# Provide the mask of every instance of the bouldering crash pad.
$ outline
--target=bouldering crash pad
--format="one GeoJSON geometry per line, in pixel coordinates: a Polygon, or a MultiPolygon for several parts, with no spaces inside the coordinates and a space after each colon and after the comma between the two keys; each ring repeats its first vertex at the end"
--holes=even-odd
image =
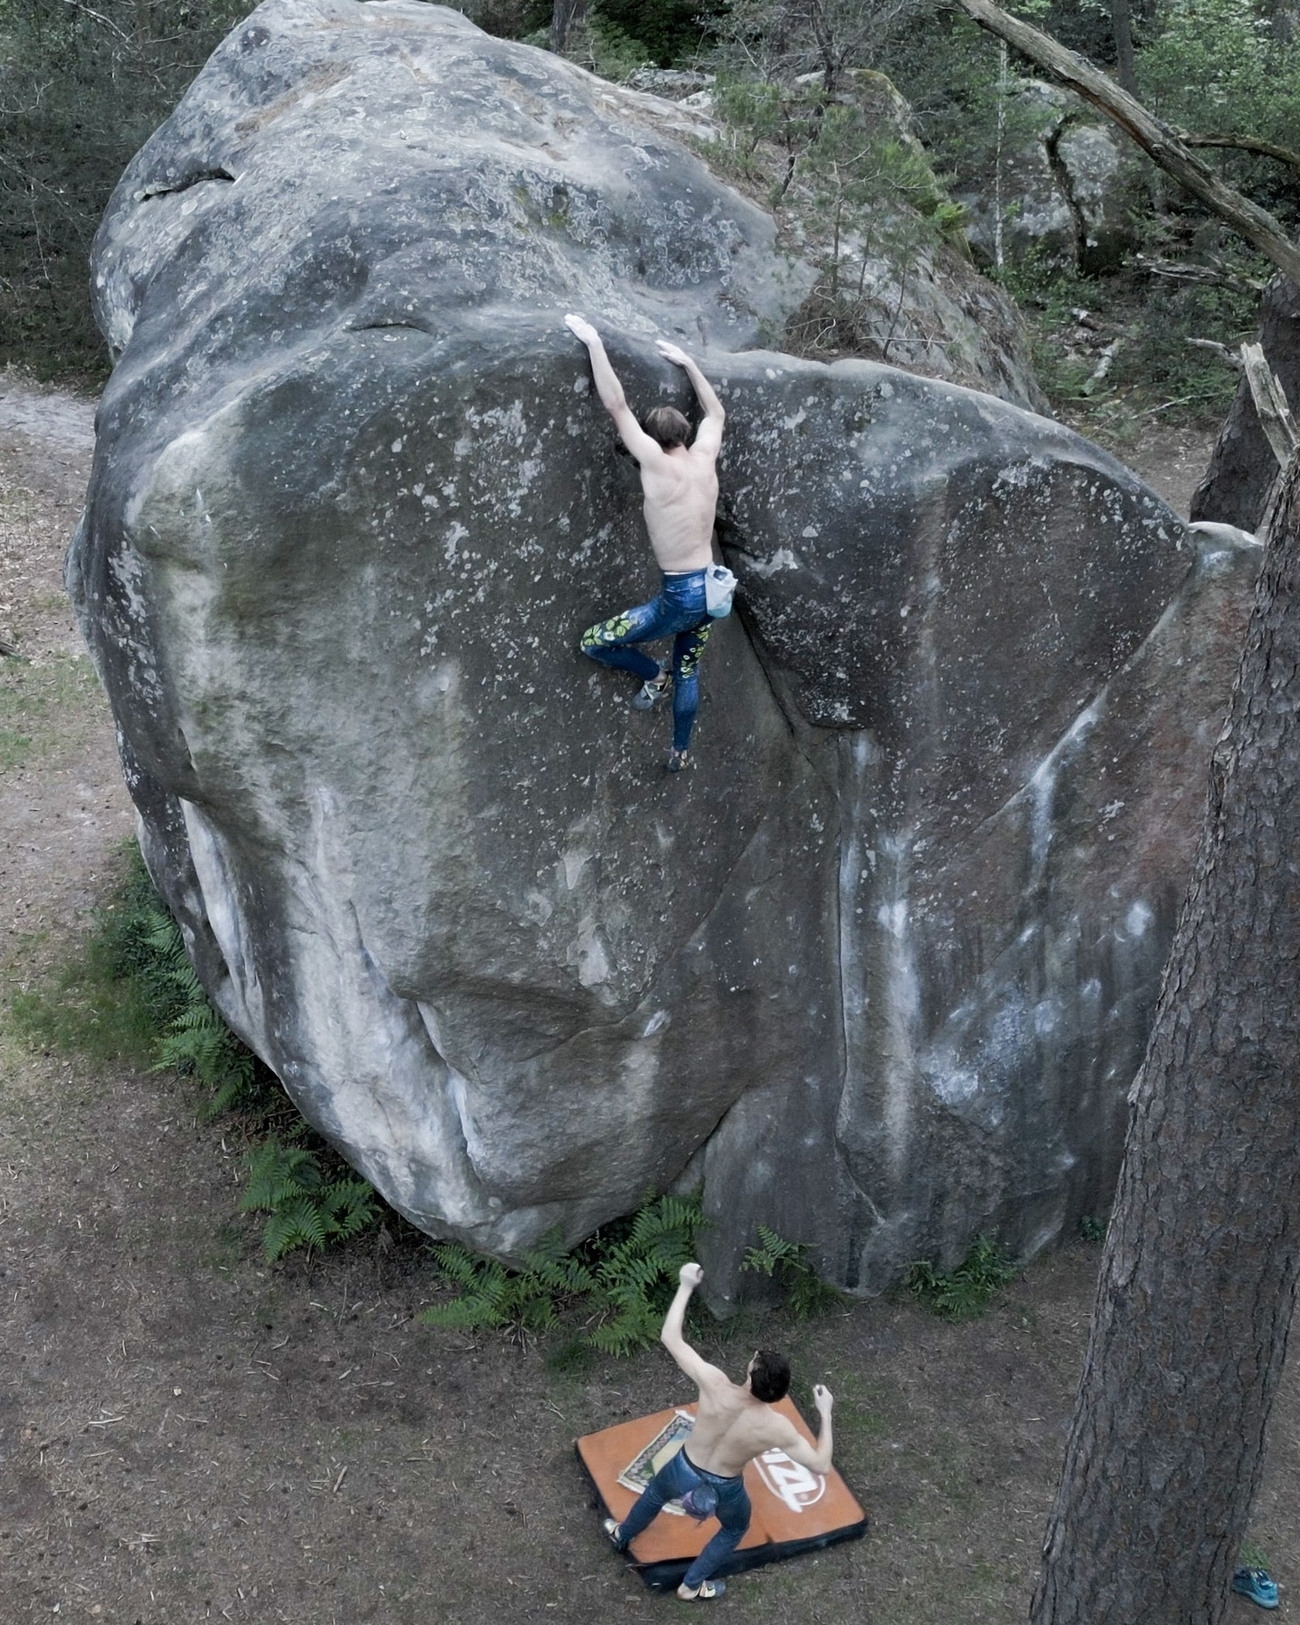
{"type": "MultiPolygon", "coordinates": [[[[750,1462],[743,1477],[754,1509],[751,1524],[739,1547],[716,1572],[723,1576],[816,1550],[865,1534],[870,1518],[835,1470],[822,1476],[796,1463],[781,1450],[772,1450],[750,1462]]],[[[603,1515],[624,1519],[650,1477],[690,1438],[695,1405],[661,1411],[578,1438],[575,1449],[595,1488],[603,1515]]],[[[632,1543],[625,1556],[652,1591],[675,1589],[690,1564],[718,1528],[715,1518],[697,1522],[670,1502],[661,1515],[632,1543]]],[[[776,1406],[811,1443],[816,1441],[792,1401],[786,1398],[776,1406]]]]}

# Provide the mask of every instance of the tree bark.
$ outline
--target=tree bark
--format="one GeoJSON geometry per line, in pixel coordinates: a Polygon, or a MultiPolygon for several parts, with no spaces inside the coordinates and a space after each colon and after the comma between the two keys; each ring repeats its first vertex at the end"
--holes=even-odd
{"type": "Polygon", "coordinates": [[[1265,1428],[1283,1363],[1300,1267],[1300,872],[1300,731],[1300,457],[1285,473],[1227,722],[1212,757],[1206,819],[1193,880],[1174,942],[1144,1066],[1135,1085],[1128,1144],[1102,1266],[1089,1345],[1057,1499],[1049,1524],[1030,1625],[1218,1625],[1263,1464],[1265,1428]]]}
{"type": "Polygon", "coordinates": [[[986,0],[956,0],[963,10],[984,28],[1003,39],[1051,75],[1096,106],[1130,136],[1156,164],[1177,179],[1210,210],[1234,228],[1291,280],[1300,283],[1300,252],[1273,216],[1220,181],[1182,142],[1176,132],[1156,118],[1109,77],[1058,42],[986,0]]]}
{"type": "MultiPolygon", "coordinates": [[[[1266,502],[1277,473],[1276,464],[1256,413],[1247,380],[1243,375],[1236,397],[1218,437],[1205,477],[1192,498],[1191,517],[1194,521],[1223,522],[1254,532],[1262,523],[1266,502]]],[[[1288,279],[1275,276],[1266,291],[1261,308],[1260,339],[1270,366],[1291,402],[1300,405],[1300,287],[1288,279]]]]}
{"type": "Polygon", "coordinates": [[[551,50],[560,55],[567,49],[572,33],[585,19],[586,0],[554,0],[552,15],[551,50]]]}
{"type": "Polygon", "coordinates": [[[1116,76],[1121,87],[1131,96],[1136,96],[1137,89],[1133,42],[1132,37],[1130,0],[1111,0],[1112,33],[1116,49],[1116,76]]]}

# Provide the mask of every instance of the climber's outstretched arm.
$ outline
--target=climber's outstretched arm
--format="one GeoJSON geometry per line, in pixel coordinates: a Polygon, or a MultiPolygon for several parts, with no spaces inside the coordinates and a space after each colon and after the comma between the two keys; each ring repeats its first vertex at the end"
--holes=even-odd
{"type": "Polygon", "coordinates": [[[639,463],[643,464],[665,456],[663,449],[642,428],[628,404],[621,384],[610,363],[599,335],[594,327],[580,316],[570,314],[565,317],[565,325],[587,346],[597,393],[612,418],[625,445],[639,463]]]}

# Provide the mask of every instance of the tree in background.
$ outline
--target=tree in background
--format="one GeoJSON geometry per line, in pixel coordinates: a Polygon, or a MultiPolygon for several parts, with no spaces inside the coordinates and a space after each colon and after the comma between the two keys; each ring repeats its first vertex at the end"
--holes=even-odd
{"type": "Polygon", "coordinates": [[[892,38],[911,20],[933,10],[933,0],[733,0],[715,24],[719,64],[733,75],[790,84],[806,73],[820,73],[825,94],[833,98],[841,88],[845,74],[855,68],[873,68],[892,38]]]}

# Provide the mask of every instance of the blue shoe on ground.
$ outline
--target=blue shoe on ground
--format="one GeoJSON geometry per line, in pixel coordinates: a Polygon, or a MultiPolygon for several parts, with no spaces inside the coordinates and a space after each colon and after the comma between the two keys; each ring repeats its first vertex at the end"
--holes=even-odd
{"type": "Polygon", "coordinates": [[[1239,1567],[1234,1572],[1230,1589],[1265,1609],[1272,1610],[1279,1606],[1278,1585],[1264,1569],[1252,1567],[1239,1567]]]}

